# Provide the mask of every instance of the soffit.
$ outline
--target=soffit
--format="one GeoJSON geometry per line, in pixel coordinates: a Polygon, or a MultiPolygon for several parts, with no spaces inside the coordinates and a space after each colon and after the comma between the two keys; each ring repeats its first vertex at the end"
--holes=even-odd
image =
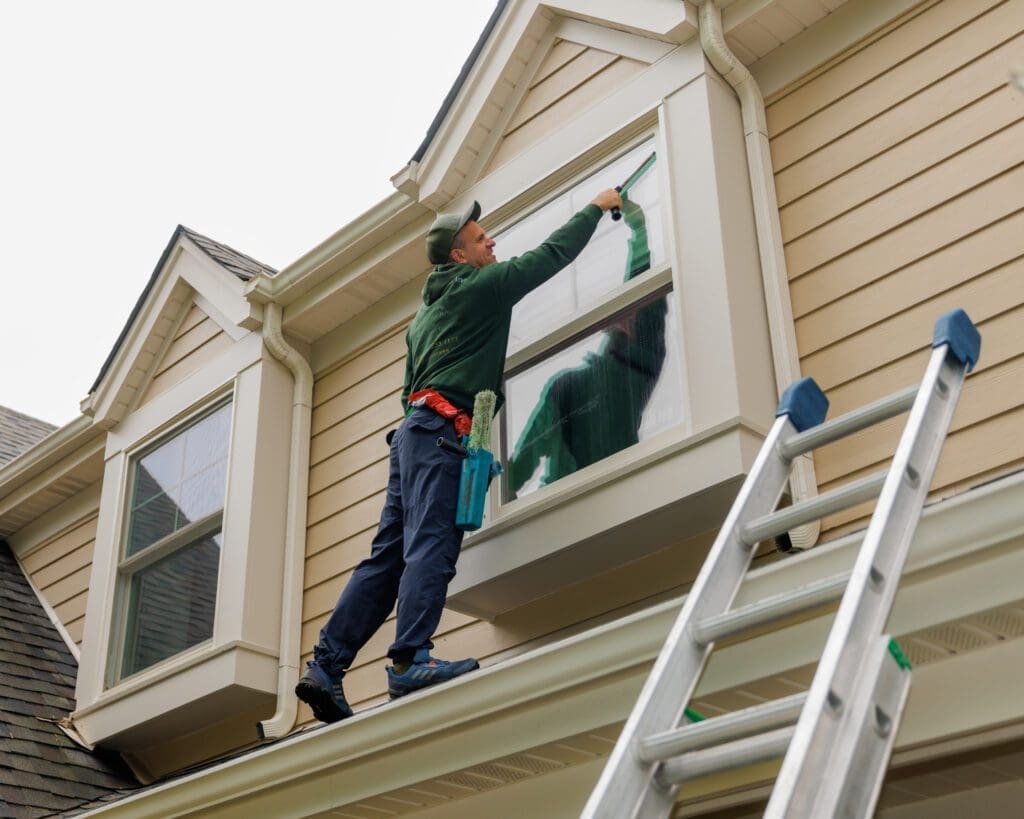
{"type": "Polygon", "coordinates": [[[727,0],[718,4],[723,9],[723,27],[726,33],[726,42],[744,64],[750,65],[796,37],[846,4],[847,0],[727,0]]]}
{"type": "Polygon", "coordinates": [[[102,478],[104,462],[103,457],[104,431],[91,425],[91,419],[80,417],[43,440],[0,469],[0,537],[9,536],[102,478]]]}

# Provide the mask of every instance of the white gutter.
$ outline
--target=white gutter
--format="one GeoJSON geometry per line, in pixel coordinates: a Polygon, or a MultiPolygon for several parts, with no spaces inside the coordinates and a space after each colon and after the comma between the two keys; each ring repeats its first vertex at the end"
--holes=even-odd
{"type": "Polygon", "coordinates": [[[294,262],[273,276],[261,272],[248,282],[244,291],[247,299],[261,303],[275,301],[282,303],[291,302],[293,298],[282,298],[286,291],[300,284],[306,284],[309,277],[363,237],[386,225],[411,204],[418,204],[402,191],[396,191],[348,223],[318,245],[307,252],[294,262]]]}
{"type": "Polygon", "coordinates": [[[291,371],[294,377],[291,438],[290,444],[284,566],[283,565],[277,708],[275,714],[258,725],[262,737],[273,739],[285,736],[294,726],[297,713],[297,700],[294,694],[301,654],[300,641],[306,515],[307,507],[313,375],[310,365],[302,355],[285,341],[281,331],[282,309],[279,304],[271,302],[264,306],[263,340],[269,351],[291,371]]]}
{"type": "MultiPolygon", "coordinates": [[[[802,376],[796,339],[770,151],[763,96],[752,75],[726,44],[718,0],[694,0],[699,7],[699,28],[702,47],[712,65],[735,90],[740,100],[760,259],[777,388],[779,393],[802,376]]],[[[818,495],[812,454],[805,454],[794,463],[790,483],[793,503],[806,500],[818,495]]],[[[794,548],[803,550],[814,546],[820,534],[820,522],[816,521],[788,532],[794,548]]]]}
{"type": "Polygon", "coordinates": [[[98,431],[93,429],[93,419],[85,415],[81,415],[64,426],[54,430],[30,448],[0,468],[0,488],[15,482],[22,478],[30,478],[46,467],[45,460],[52,455],[57,459],[78,448],[96,435],[98,431]]]}

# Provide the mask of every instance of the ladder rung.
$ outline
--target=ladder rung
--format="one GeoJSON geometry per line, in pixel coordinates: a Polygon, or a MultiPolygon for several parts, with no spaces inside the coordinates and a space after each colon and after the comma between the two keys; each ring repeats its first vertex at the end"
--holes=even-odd
{"type": "Polygon", "coordinates": [[[780,728],[751,737],[747,737],[707,749],[694,751],[662,763],[656,776],[660,783],[666,786],[678,784],[684,781],[774,759],[783,756],[795,732],[795,725],[780,728]]]}
{"type": "Polygon", "coordinates": [[[741,633],[751,628],[768,624],[841,598],[852,573],[846,572],[816,581],[799,588],[775,595],[715,616],[709,617],[695,624],[691,635],[698,644],[702,645],[741,633]]]}
{"type": "Polygon", "coordinates": [[[886,472],[881,472],[844,485],[830,492],[754,520],[740,529],[739,539],[745,546],[752,546],[761,541],[779,535],[796,527],[848,508],[878,496],[886,478],[886,472]]]}
{"type": "Polygon", "coordinates": [[[894,416],[910,408],[920,387],[915,385],[865,406],[861,407],[830,421],[818,425],[808,430],[793,435],[779,444],[779,452],[785,459],[790,460],[819,447],[835,441],[894,416]]]}
{"type": "Polygon", "coordinates": [[[711,719],[682,726],[673,730],[653,735],[640,741],[636,751],[642,762],[651,763],[663,761],[687,752],[698,750],[778,727],[795,723],[807,698],[807,692],[801,692],[790,696],[760,704],[711,719]]]}

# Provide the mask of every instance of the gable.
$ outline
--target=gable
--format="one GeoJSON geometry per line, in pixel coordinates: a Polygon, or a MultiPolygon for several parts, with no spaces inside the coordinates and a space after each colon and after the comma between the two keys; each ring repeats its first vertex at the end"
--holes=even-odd
{"type": "Polygon", "coordinates": [[[193,301],[191,305],[183,311],[179,325],[168,337],[167,345],[152,367],[149,382],[143,391],[137,406],[143,406],[152,399],[200,368],[206,362],[231,345],[232,339],[214,319],[193,301]]]}
{"type": "Polygon", "coordinates": [[[628,5],[628,22],[617,4],[577,0],[512,0],[499,6],[500,18],[486,30],[487,42],[474,49],[472,67],[464,70],[416,157],[391,180],[398,189],[433,210],[441,210],[451,199],[576,116],[612,94],[696,33],[693,9],[689,4],[648,0],[636,0],[628,5]]]}
{"type": "Polygon", "coordinates": [[[82,412],[109,425],[195,371],[229,345],[260,325],[259,310],[244,297],[245,283],[257,273],[274,271],[229,248],[180,226],[176,230],[89,395],[82,403],[82,412]]]}
{"type": "Polygon", "coordinates": [[[502,137],[484,171],[484,175],[521,153],[590,105],[605,97],[645,69],[647,62],[568,40],[556,39],[507,124],[502,137]]]}

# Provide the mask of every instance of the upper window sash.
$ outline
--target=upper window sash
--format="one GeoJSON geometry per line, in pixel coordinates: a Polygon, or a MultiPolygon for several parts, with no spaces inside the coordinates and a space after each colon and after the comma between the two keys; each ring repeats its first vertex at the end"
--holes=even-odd
{"type": "Polygon", "coordinates": [[[650,138],[620,156],[496,236],[502,258],[519,255],[539,245],[555,229],[590,202],[599,191],[631,182],[625,196],[632,202],[625,218],[620,221],[602,219],[589,243],[576,259],[556,276],[526,296],[514,309],[509,341],[509,354],[513,356],[558,328],[588,312],[615,292],[630,284],[632,279],[664,267],[667,258],[663,227],[664,211],[654,139],[650,138]]]}

